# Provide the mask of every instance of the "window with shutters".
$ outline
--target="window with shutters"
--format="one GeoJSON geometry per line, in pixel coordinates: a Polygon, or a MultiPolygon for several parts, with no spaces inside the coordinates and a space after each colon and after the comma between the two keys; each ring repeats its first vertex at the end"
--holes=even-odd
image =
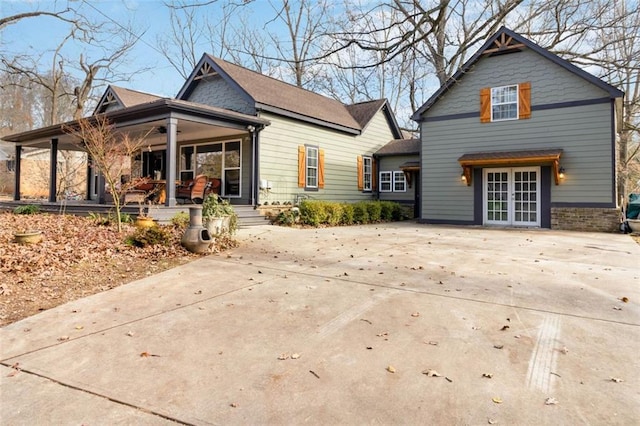
{"type": "Polygon", "coordinates": [[[363,191],[372,191],[372,157],[363,157],[363,191]]]}
{"type": "Polygon", "coordinates": [[[318,148],[314,147],[306,146],[306,182],[305,186],[308,188],[318,188],[318,148]]]}
{"type": "Polygon", "coordinates": [[[514,120],[527,119],[531,118],[531,85],[529,81],[517,84],[490,88],[484,88],[480,90],[480,122],[485,123],[514,120]]]}
{"type": "Polygon", "coordinates": [[[517,85],[510,86],[506,86],[493,88],[491,90],[491,105],[492,121],[513,120],[518,118],[518,92],[517,85]]]}

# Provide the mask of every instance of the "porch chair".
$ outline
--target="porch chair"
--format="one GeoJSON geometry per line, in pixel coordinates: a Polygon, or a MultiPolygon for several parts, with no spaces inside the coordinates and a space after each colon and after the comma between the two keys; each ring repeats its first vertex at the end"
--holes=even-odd
{"type": "Polygon", "coordinates": [[[188,200],[195,204],[201,204],[203,201],[205,195],[205,191],[208,184],[208,177],[205,175],[197,175],[194,180],[190,182],[185,185],[181,185],[176,188],[176,200],[182,200],[184,204],[188,200]]]}

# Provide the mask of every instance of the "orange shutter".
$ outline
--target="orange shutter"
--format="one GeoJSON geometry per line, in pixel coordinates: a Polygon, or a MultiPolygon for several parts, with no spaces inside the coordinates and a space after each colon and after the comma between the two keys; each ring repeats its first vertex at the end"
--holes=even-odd
{"type": "Polygon", "coordinates": [[[305,171],[306,167],[305,160],[305,147],[301,145],[298,148],[298,187],[305,187],[305,183],[306,175],[305,171]]]}
{"type": "Polygon", "coordinates": [[[486,123],[491,122],[491,88],[484,88],[480,90],[480,119],[481,123],[486,123]]]}
{"type": "Polygon", "coordinates": [[[371,183],[372,191],[378,190],[377,189],[377,182],[376,167],[376,163],[375,159],[372,158],[371,169],[371,183]]]}
{"type": "Polygon", "coordinates": [[[363,176],[363,157],[358,155],[357,160],[357,184],[358,190],[362,191],[364,189],[363,176]]]}
{"type": "Polygon", "coordinates": [[[531,82],[519,83],[519,119],[527,119],[531,118],[531,82]]]}
{"type": "Polygon", "coordinates": [[[325,184],[324,162],[324,150],[320,149],[319,148],[318,154],[319,158],[318,165],[318,187],[320,188],[324,188],[325,184]]]}

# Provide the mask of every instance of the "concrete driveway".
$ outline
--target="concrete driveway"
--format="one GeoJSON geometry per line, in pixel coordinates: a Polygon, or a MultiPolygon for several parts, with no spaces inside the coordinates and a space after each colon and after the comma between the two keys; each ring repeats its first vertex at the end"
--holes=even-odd
{"type": "Polygon", "coordinates": [[[222,255],[205,257],[182,267],[59,307],[0,329],[0,420],[7,425],[62,424],[365,424],[637,424],[640,412],[640,247],[629,236],[613,234],[445,227],[401,223],[385,225],[303,230],[264,226],[241,230],[242,247],[222,255]]]}

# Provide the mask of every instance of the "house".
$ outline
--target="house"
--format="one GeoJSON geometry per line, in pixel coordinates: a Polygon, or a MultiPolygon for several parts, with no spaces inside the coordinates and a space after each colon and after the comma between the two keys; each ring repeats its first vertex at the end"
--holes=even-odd
{"type": "Polygon", "coordinates": [[[408,139],[394,139],[378,150],[374,155],[377,171],[377,178],[378,199],[386,201],[392,201],[413,207],[414,217],[420,217],[420,164],[419,160],[421,139],[410,138],[408,139]]]}
{"type": "Polygon", "coordinates": [[[421,209],[420,222],[440,224],[491,225],[611,231],[618,228],[620,214],[616,190],[616,134],[621,123],[623,92],[553,54],[515,32],[503,27],[496,33],[443,85],[412,115],[420,128],[421,209]]]}
{"type": "MultiPolygon", "coordinates": [[[[297,87],[205,54],[185,82],[174,100],[109,85],[93,114],[104,114],[114,123],[118,132],[147,133],[146,145],[135,160],[132,173],[164,182],[181,182],[202,174],[221,182],[220,193],[234,204],[255,206],[265,203],[296,201],[307,198],[341,201],[355,201],[374,198],[373,154],[391,140],[402,136],[387,100],[378,100],[350,105],[297,87]]],[[[22,147],[50,148],[53,165],[59,149],[77,149],[70,137],[62,131],[62,124],[3,137],[16,145],[16,155],[19,159],[22,147]]],[[[87,198],[104,201],[104,183],[94,171],[88,169],[87,198]]],[[[176,186],[167,184],[165,206],[176,206],[176,186]]],[[[14,198],[20,198],[20,179],[16,179],[14,198]]],[[[49,193],[50,201],[56,201],[54,184],[49,193]]]]}

